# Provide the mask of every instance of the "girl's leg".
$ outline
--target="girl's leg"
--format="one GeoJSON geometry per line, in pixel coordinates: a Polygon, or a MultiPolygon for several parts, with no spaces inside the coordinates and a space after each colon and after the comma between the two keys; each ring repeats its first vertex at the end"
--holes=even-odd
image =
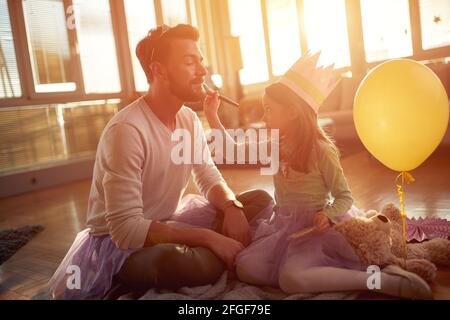
{"type": "MultiPolygon", "coordinates": [[[[254,243],[249,245],[246,249],[250,248],[250,254],[248,250],[244,255],[237,256],[236,262],[236,274],[240,281],[255,285],[270,285],[269,274],[272,269],[271,264],[266,261],[268,259],[267,252],[258,249],[254,249],[254,243]]],[[[251,190],[240,193],[236,197],[244,206],[243,210],[248,221],[251,224],[262,210],[266,208],[270,204],[274,202],[272,198],[265,190],[251,190]]],[[[216,230],[220,233],[223,216],[219,214],[219,222],[216,230]]]]}
{"type": "MultiPolygon", "coordinates": [[[[253,285],[272,286],[278,286],[278,278],[274,269],[274,260],[272,256],[271,251],[266,249],[266,244],[255,242],[241,252],[236,259],[236,274],[240,281],[253,285]]],[[[270,235],[269,238],[265,241],[270,241],[270,235]]]]}
{"type": "MultiPolygon", "coordinates": [[[[329,267],[313,267],[305,270],[299,271],[291,264],[284,267],[280,273],[279,283],[282,290],[288,293],[303,293],[324,292],[347,291],[355,291],[368,290],[367,283],[368,274],[362,271],[329,267]]],[[[398,291],[399,280],[398,277],[382,274],[381,287],[387,293],[393,293],[398,291]]]]}
{"type": "Polygon", "coordinates": [[[263,285],[261,286],[272,285],[268,281],[269,275],[268,277],[268,272],[270,269],[270,265],[267,265],[263,260],[257,260],[257,257],[251,256],[253,257],[246,257],[246,259],[240,259],[236,265],[236,274],[240,281],[250,284],[255,285],[263,285]]]}
{"type": "MultiPolygon", "coordinates": [[[[292,260],[287,262],[280,272],[279,284],[282,290],[288,293],[302,293],[344,291],[360,291],[369,290],[367,285],[368,273],[361,271],[331,267],[314,267],[300,271],[292,260]]],[[[372,289],[376,292],[382,293],[393,296],[408,298],[429,298],[429,288],[427,284],[417,276],[406,272],[403,276],[387,274],[382,272],[380,274],[381,280],[380,289],[372,289]]]]}

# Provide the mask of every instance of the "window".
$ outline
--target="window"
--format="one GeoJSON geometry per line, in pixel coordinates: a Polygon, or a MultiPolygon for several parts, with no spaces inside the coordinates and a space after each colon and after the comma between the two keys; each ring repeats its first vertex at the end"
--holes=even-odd
{"type": "Polygon", "coordinates": [[[34,83],[36,92],[74,91],[76,88],[73,71],[71,64],[71,54],[66,25],[65,16],[64,5],[62,0],[23,0],[23,7],[29,47],[34,83]]]}
{"type": "Polygon", "coordinates": [[[194,26],[198,27],[198,23],[196,11],[195,0],[189,0],[190,6],[190,23],[194,26]]]}
{"type": "Polygon", "coordinates": [[[420,15],[422,35],[422,45],[423,49],[430,49],[450,45],[450,0],[420,0],[420,15]]]}
{"type": "Polygon", "coordinates": [[[7,2],[6,0],[0,0],[0,79],[0,98],[9,98],[22,96],[19,76],[18,72],[13,39],[7,2]]]}
{"type": "Polygon", "coordinates": [[[117,61],[116,49],[112,27],[110,9],[108,0],[73,0],[76,27],[85,91],[87,93],[112,93],[121,91],[120,80],[117,61]]]}
{"type": "Polygon", "coordinates": [[[287,70],[295,61],[301,57],[301,50],[299,28],[299,22],[297,16],[297,11],[296,0],[267,0],[268,25],[269,33],[271,58],[272,62],[272,73],[275,75],[283,75],[287,70]]]}
{"type": "Polygon", "coordinates": [[[408,0],[398,0],[394,1],[388,0],[361,0],[361,9],[365,50],[366,58],[367,62],[371,62],[407,56],[411,56],[413,54],[408,0]]]}
{"type": "Polygon", "coordinates": [[[267,66],[267,58],[266,54],[262,15],[261,8],[259,0],[229,0],[229,4],[231,31],[233,36],[239,36],[243,64],[243,68],[240,72],[240,82],[244,85],[267,81],[269,77],[267,66]]]}
{"type": "Polygon", "coordinates": [[[321,51],[321,56],[318,64],[324,65],[335,64],[336,68],[350,66],[350,57],[345,4],[345,0],[336,0],[332,1],[326,0],[304,0],[304,10],[306,34],[307,38],[308,49],[314,52],[321,51]]]}
{"type": "Polygon", "coordinates": [[[2,133],[0,147],[0,174],[26,168],[52,163],[56,161],[74,159],[87,156],[94,157],[99,139],[106,124],[119,109],[120,103],[119,99],[110,99],[73,103],[42,105],[22,107],[10,107],[0,108],[0,127],[2,133]]]}
{"type": "Polygon", "coordinates": [[[138,59],[137,58],[135,52],[136,46],[140,40],[144,38],[150,29],[156,27],[156,21],[153,1],[145,0],[125,0],[124,2],[127,25],[128,37],[130,46],[136,91],[141,92],[147,91],[148,87],[147,79],[138,59]]]}
{"type": "Polygon", "coordinates": [[[162,0],[161,2],[163,14],[163,19],[164,23],[170,26],[174,26],[181,23],[188,23],[188,18],[186,4],[186,0],[162,0]]]}

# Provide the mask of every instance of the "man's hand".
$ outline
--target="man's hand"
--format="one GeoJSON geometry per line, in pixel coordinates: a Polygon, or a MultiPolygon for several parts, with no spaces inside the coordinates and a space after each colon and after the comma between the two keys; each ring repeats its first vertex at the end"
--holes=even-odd
{"type": "Polygon", "coordinates": [[[213,253],[223,261],[224,261],[227,266],[229,270],[233,270],[236,256],[240,251],[244,249],[244,246],[240,242],[225,236],[213,231],[208,230],[208,236],[206,241],[206,245],[209,249],[213,251],[213,253]]]}
{"type": "Polygon", "coordinates": [[[250,233],[250,229],[249,224],[246,217],[244,213],[241,209],[234,207],[230,207],[225,210],[222,228],[222,234],[226,236],[236,240],[240,242],[245,246],[249,245],[251,238],[250,233]]]}
{"type": "Polygon", "coordinates": [[[321,211],[320,211],[316,213],[314,217],[314,226],[316,230],[316,231],[323,232],[330,228],[331,227],[331,223],[328,217],[321,211]]]}

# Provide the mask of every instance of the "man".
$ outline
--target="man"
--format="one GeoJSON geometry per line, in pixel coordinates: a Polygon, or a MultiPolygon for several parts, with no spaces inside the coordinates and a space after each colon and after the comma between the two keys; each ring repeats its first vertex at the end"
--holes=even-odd
{"type": "MultiPolygon", "coordinates": [[[[87,223],[89,231],[80,232],[72,247],[51,281],[54,296],[66,298],[101,298],[113,286],[126,287],[132,290],[144,290],[151,287],[168,288],[202,285],[216,281],[226,268],[232,269],[235,257],[250,241],[249,221],[273,199],[264,191],[256,190],[244,193],[236,198],[213,163],[199,119],[193,111],[182,105],[186,102],[199,101],[205,97],[202,86],[206,72],[202,63],[203,58],[197,44],[199,36],[197,29],[189,25],[178,25],[172,28],[161,26],[153,30],[137,45],[136,52],[150,85],[147,94],[123,109],[109,122],[103,133],[98,146],[92,185],[89,199],[87,223]],[[218,210],[216,230],[176,225],[169,221],[178,206],[191,174],[202,195],[218,210]],[[202,150],[206,152],[206,160],[199,164],[175,164],[170,157],[174,142],[170,139],[174,130],[187,130],[194,137],[195,133],[201,132],[202,150]],[[70,292],[61,285],[66,266],[80,264],[82,279],[81,294],[70,292]]],[[[114,290],[110,290],[108,297],[114,297],[114,290]]]]}

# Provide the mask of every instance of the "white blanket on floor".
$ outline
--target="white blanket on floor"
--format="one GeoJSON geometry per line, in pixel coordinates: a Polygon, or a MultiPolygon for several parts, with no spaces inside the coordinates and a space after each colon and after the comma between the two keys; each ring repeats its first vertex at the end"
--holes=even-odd
{"type": "MultiPolygon", "coordinates": [[[[278,300],[282,299],[297,300],[303,300],[307,299],[318,300],[349,300],[356,299],[358,292],[338,292],[315,294],[296,294],[288,295],[279,290],[272,289],[249,285],[245,283],[235,280],[228,281],[228,273],[224,272],[220,279],[214,284],[196,287],[184,287],[176,291],[149,289],[139,300],[278,300]]],[[[131,295],[123,295],[118,299],[123,300],[132,299],[131,295]]]]}

